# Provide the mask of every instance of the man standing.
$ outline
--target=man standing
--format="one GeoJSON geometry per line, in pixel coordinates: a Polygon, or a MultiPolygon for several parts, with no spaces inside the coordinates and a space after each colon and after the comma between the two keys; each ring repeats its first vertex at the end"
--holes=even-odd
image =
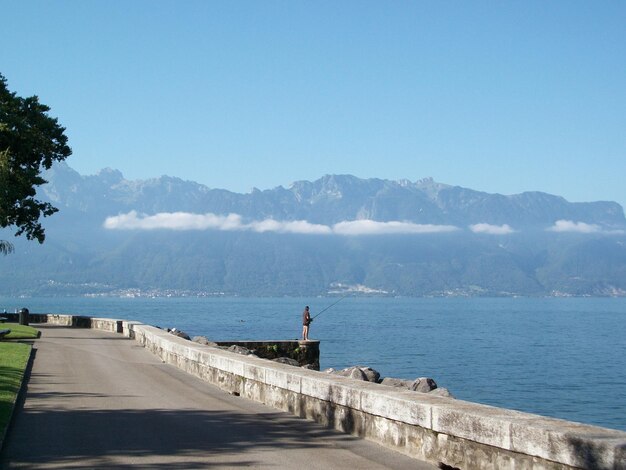
{"type": "Polygon", "coordinates": [[[302,338],[304,341],[308,341],[308,336],[309,326],[312,320],[310,315],[309,306],[306,306],[303,312],[302,317],[303,328],[302,331],[302,338]]]}

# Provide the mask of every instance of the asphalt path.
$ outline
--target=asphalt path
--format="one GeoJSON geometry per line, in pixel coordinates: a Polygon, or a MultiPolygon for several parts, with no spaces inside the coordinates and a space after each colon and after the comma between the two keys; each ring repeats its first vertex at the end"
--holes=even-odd
{"type": "Polygon", "coordinates": [[[162,362],[138,344],[120,335],[96,330],[37,325],[43,336],[34,342],[34,359],[24,399],[20,403],[0,457],[0,468],[35,468],[39,469],[98,468],[194,469],[205,468],[361,469],[408,469],[431,470],[436,467],[384,448],[371,442],[326,429],[321,426],[240,397],[236,397],[162,362]]]}

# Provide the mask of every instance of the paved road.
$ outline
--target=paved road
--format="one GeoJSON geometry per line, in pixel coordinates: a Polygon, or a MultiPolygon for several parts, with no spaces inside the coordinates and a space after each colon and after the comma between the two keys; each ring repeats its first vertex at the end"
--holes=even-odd
{"type": "Polygon", "coordinates": [[[430,470],[436,467],[409,458],[366,441],[325,429],[318,425],[242,398],[233,396],[159,361],[142,347],[120,335],[93,330],[39,325],[43,335],[35,344],[35,358],[25,399],[7,439],[0,460],[0,468],[119,468],[183,469],[248,467],[255,468],[311,469],[417,469],[430,470]]]}

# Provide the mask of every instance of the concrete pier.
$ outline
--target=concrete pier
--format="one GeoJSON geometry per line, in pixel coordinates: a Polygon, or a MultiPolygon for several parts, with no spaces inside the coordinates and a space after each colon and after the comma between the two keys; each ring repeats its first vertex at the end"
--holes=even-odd
{"type": "Polygon", "coordinates": [[[177,337],[157,328],[136,322],[93,318],[88,321],[56,314],[45,319],[50,322],[68,325],[88,324],[91,328],[120,332],[151,352],[162,361],[236,396],[240,396],[347,433],[368,439],[403,454],[444,467],[457,467],[464,470],[475,469],[495,470],[508,469],[555,469],[626,470],[626,432],[592,426],[447,398],[413,392],[281,364],[250,356],[244,356],[213,347],[203,346],[177,337]]]}

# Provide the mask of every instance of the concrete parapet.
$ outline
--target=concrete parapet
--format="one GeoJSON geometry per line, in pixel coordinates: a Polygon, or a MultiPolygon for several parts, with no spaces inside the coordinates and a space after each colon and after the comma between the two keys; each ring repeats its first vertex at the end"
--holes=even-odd
{"type": "Polygon", "coordinates": [[[90,318],[90,328],[106,331],[117,333],[123,333],[123,321],[119,320],[104,318],[90,318]]]}
{"type": "MultiPolygon", "coordinates": [[[[62,314],[29,313],[29,321],[32,323],[47,323],[59,325],[64,326],[74,326],[72,322],[74,321],[75,316],[72,315],[62,314]]],[[[2,315],[12,322],[19,322],[19,313],[7,313],[2,315]]]]}
{"type": "Polygon", "coordinates": [[[134,327],[135,325],[139,325],[143,324],[141,322],[133,321],[122,320],[121,326],[122,330],[121,333],[125,336],[129,338],[134,339],[134,327]]]}
{"type": "MultiPolygon", "coordinates": [[[[546,469],[581,469],[626,470],[626,432],[608,429],[421,393],[384,387],[376,384],[277,363],[250,356],[244,356],[217,348],[197,344],[172,335],[161,329],[136,322],[92,318],[90,327],[117,332],[133,338],[161,359],[224,390],[318,422],[324,425],[374,441],[416,458],[463,469],[546,469]]],[[[71,325],[83,322],[67,321],[58,316],[49,320],[71,325]]]]}

